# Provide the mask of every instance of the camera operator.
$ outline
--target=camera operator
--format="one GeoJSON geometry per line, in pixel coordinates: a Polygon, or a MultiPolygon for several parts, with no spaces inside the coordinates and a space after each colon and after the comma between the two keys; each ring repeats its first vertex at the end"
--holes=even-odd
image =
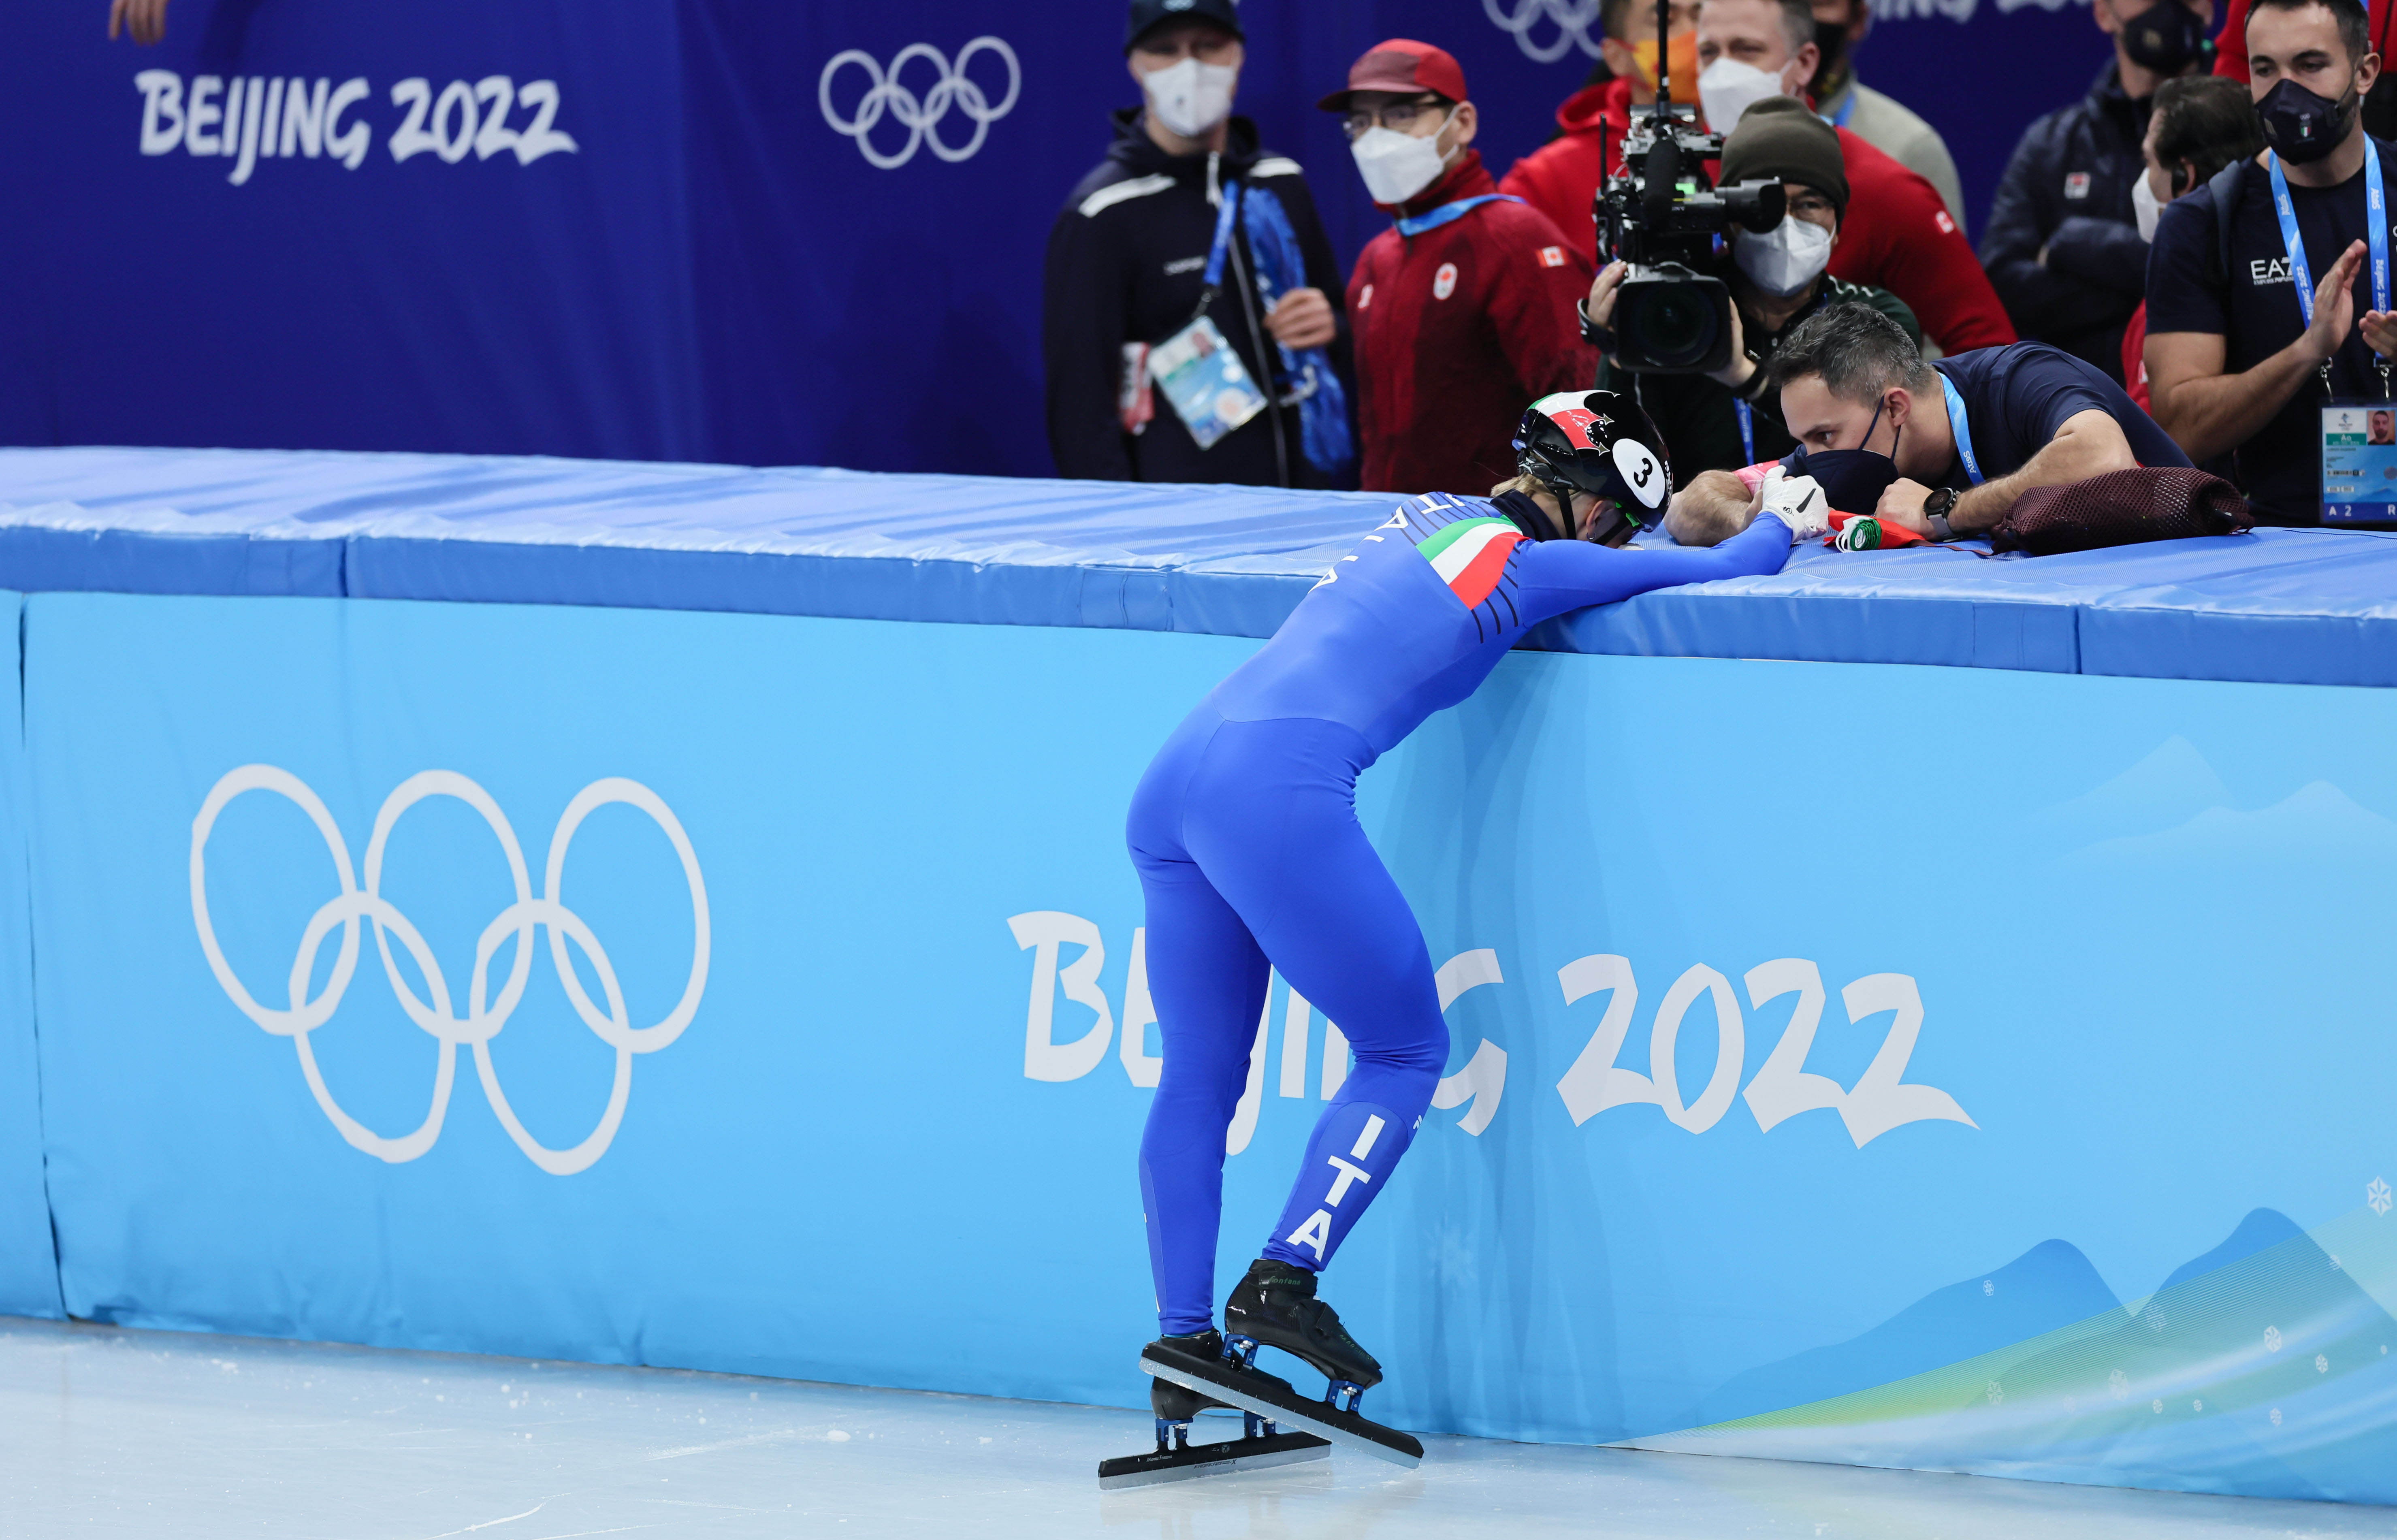
{"type": "MultiPolygon", "coordinates": [[[[2213,74],[2167,80],[2158,89],[2143,152],[2145,180],[2133,191],[2142,242],[2152,242],[2163,206],[2203,189],[2226,165],[2254,159],[2264,148],[2260,127],[2244,82],[2213,74]]],[[[2147,322],[2144,298],[2124,331],[2122,358],[2126,392],[2144,408],[2152,408],[2144,355],[2147,322]]],[[[2221,473],[2230,479],[2232,468],[2225,465],[2221,473]]]]}
{"type": "Polygon", "coordinates": [[[2196,195],[2176,199],[2160,217],[2148,267],[2148,336],[2144,351],[2156,418],[2195,460],[2235,449],[2237,478],[2262,523],[2310,525],[2320,520],[2322,447],[2319,408],[2327,397],[2387,398],[2390,377],[2375,359],[2397,354],[2397,318],[2384,287],[2376,294],[2372,267],[2386,271],[2387,218],[2371,219],[2396,150],[2365,135],[2358,106],[2381,72],[2361,0],[2255,0],[2247,15],[2245,51],[2269,155],[2262,164],[2234,161],[2196,195]],[[2288,214],[2275,207],[2284,186],[2288,214]]]}
{"type": "MultiPolygon", "coordinates": [[[[2015,335],[1995,290],[1933,185],[1848,129],[1837,129],[1852,196],[1841,243],[1829,270],[1841,280],[1886,288],[1908,304],[1926,336],[1944,353],[2011,342],[2015,335]]],[[[1728,136],[1752,104],[1775,96],[1798,96],[1820,63],[1811,0],[1707,0],[1699,16],[1700,96],[1708,127],[1728,136]]]]}
{"type": "MultiPolygon", "coordinates": [[[[1710,374],[1642,373],[1615,378],[1610,359],[1599,387],[1632,391],[1667,441],[1670,462],[1685,475],[1705,469],[1733,469],[1781,458],[1797,446],[1780,418],[1778,398],[1767,392],[1765,364],[1793,326],[1826,304],[1843,301],[1865,303],[1892,317],[1919,347],[1921,335],[1909,310],[1885,289],[1846,284],[1824,271],[1837,247],[1850,195],[1838,134],[1795,99],[1776,96],[1748,109],[1722,149],[1723,185],[1767,179],[1783,183],[1788,213],[1772,231],[1759,235],[1734,224],[1727,233],[1731,249],[1711,269],[1732,293],[1732,362],[1710,374]]],[[[1603,331],[1611,324],[1626,266],[1616,261],[1598,275],[1587,303],[1592,326],[1603,331]]]]}
{"type": "Polygon", "coordinates": [[[2112,37],[2114,56],[2081,101],[2047,114],[2026,129],[2001,181],[1982,242],[1981,257],[2020,334],[2057,345],[2111,374],[2120,368],[2124,326],[2144,297],[2147,245],[2137,227],[2137,187],[2145,167],[2142,154],[2156,91],[2163,81],[2203,74],[2212,53],[2203,30],[2213,18],[2212,0],[2092,0],[2096,22],[2112,37]]]}
{"type": "MultiPolygon", "coordinates": [[[[2180,449],[2105,373],[2042,342],[2018,343],[1924,362],[1895,322],[1865,305],[1827,306],[1798,327],[1776,353],[1770,369],[1784,418],[1801,448],[1784,462],[1791,476],[1813,476],[1833,511],[1868,514],[1936,542],[1982,533],[1997,525],[2023,492],[2123,469],[2189,465],[2180,449]]],[[[1745,527],[1762,496],[1729,472],[1696,475],[1673,500],[1666,526],[1682,543],[1711,544],[1745,527]]]]}

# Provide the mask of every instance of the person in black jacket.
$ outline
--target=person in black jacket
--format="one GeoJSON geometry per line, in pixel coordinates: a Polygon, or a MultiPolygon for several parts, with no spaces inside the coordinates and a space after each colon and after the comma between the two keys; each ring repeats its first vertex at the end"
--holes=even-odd
{"type": "Polygon", "coordinates": [[[2134,193],[2146,169],[2143,151],[2155,89],[2165,79],[2202,72],[2210,66],[2213,49],[2204,35],[2214,15],[2212,0],[2093,0],[2096,24],[2113,36],[2115,56],[2081,101],[2041,117],[2023,134],[2002,180],[1979,250],[1982,262],[2022,338],[2046,341],[2084,360],[2121,382],[2123,328],[2145,298],[2147,246],[2137,228],[2134,193]]]}
{"type": "Polygon", "coordinates": [[[1198,0],[1170,10],[1164,0],[1133,0],[1127,34],[1126,54],[1146,99],[1144,108],[1114,114],[1117,137],[1105,160],[1075,187],[1053,224],[1046,259],[1043,330],[1049,440],[1059,475],[1071,477],[1326,488],[1355,485],[1348,329],[1341,310],[1343,277],[1298,164],[1261,149],[1253,123],[1228,114],[1243,48],[1233,0],[1198,0]],[[1218,288],[1204,309],[1267,400],[1262,409],[1203,449],[1146,369],[1147,351],[1182,332],[1198,313],[1224,202],[1237,192],[1243,201],[1227,233],[1218,288]],[[1257,203],[1276,203],[1304,282],[1273,283],[1273,253],[1256,251],[1257,203]]]}

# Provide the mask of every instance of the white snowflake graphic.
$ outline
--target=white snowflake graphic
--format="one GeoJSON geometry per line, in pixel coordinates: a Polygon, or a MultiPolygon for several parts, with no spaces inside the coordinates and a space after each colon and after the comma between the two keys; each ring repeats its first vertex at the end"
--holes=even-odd
{"type": "Polygon", "coordinates": [[[2113,1397],[2119,1400],[2126,1398],[2129,1386],[2128,1378],[2124,1372],[2117,1368],[2110,1372],[2109,1378],[2109,1386],[2113,1397]]]}
{"type": "Polygon", "coordinates": [[[2319,1354],[2315,1357],[2314,1363],[2318,1373],[2326,1373],[2329,1366],[2326,1356],[2319,1354]]]}
{"type": "Polygon", "coordinates": [[[2337,1271],[2343,1270],[2343,1265],[2337,1253],[2331,1253],[2328,1260],[2332,1270],[2337,1271]]]}
{"type": "Polygon", "coordinates": [[[2367,1203],[2378,1216],[2386,1216],[2392,1205],[2391,1188],[2385,1180],[2377,1177],[2367,1187],[2367,1203]]]}
{"type": "Polygon", "coordinates": [[[2160,1309],[2151,1305],[2142,1314],[2141,1319],[2152,1332],[2161,1332],[2165,1327],[2166,1318],[2160,1309]]]}
{"type": "Polygon", "coordinates": [[[2275,1426],[2281,1426],[2283,1421],[2283,1414],[2281,1409],[2274,1407],[2270,1411],[2270,1417],[2271,1424],[2275,1426]]]}
{"type": "Polygon", "coordinates": [[[2203,1399],[2193,1399],[2192,1403],[2192,1409],[2193,1411],[2202,1413],[2203,1406],[2203,1399]]]}
{"type": "Polygon", "coordinates": [[[1994,1295],[1994,1280],[1985,1279],[1983,1285],[1985,1296],[1994,1295]]]}
{"type": "Polygon", "coordinates": [[[2152,1411],[2157,1413],[2162,1413],[2164,1405],[2160,1398],[2152,1400],[2151,1405],[2152,1411]]]}
{"type": "Polygon", "coordinates": [[[1995,1405],[2002,1404],[2005,1397],[2002,1384],[1996,1381],[1992,1381],[1988,1384],[1987,1398],[1990,1404],[1995,1405]]]}
{"type": "Polygon", "coordinates": [[[2264,1334],[2264,1342],[2268,1351],[2278,1353],[2283,1345],[2283,1338],[2276,1326],[2267,1326],[2264,1334]]]}

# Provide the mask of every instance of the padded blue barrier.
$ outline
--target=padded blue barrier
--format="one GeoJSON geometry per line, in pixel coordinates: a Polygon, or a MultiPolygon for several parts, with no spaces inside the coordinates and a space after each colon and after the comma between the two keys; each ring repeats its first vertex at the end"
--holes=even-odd
{"type": "MultiPolygon", "coordinates": [[[[1120,841],[1129,788],[1172,725],[1252,643],[1123,628],[954,625],[554,606],[44,593],[25,601],[33,884],[47,1145],[67,1308],[108,1320],[1138,1405],[1132,1350],[1154,1330],[1133,1158],[1156,1067],[1137,889],[1120,841]]],[[[1448,1078],[1410,1158],[1327,1277],[1326,1291],[1391,1373],[1370,1401],[1412,1426],[2299,1496],[2397,1501],[2397,1152],[2387,1110],[2386,889],[2397,858],[2397,693],[2006,671],[1522,654],[1364,776],[1359,804],[1454,991],[1448,1078]]],[[[1253,1254],[1346,1053],[1328,1024],[1276,985],[1232,1136],[1224,1279],[1253,1254]]]]}
{"type": "MultiPolygon", "coordinates": [[[[116,449],[0,450],[0,581],[22,589],[477,600],[1269,635],[1309,585],[1392,506],[1386,495],[485,457],[116,449]]],[[[1535,640],[1555,649],[1613,653],[1922,663],[2160,677],[2384,686],[2397,683],[2397,538],[2360,531],[2272,530],[2040,558],[1983,559],[1962,548],[1847,553],[1803,547],[1782,574],[1661,592],[1548,624],[1535,640]]]]}
{"type": "Polygon", "coordinates": [[[60,1316],[60,1302],[44,1179],[38,1062],[32,985],[33,948],[25,883],[26,783],[19,649],[22,596],[0,591],[0,1314],[60,1316]]]}

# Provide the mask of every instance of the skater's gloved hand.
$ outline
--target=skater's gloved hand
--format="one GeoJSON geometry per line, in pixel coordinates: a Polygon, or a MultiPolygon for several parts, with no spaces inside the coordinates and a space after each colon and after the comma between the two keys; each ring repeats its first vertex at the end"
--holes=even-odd
{"type": "Polygon", "coordinates": [[[1791,476],[1785,466],[1775,465],[1768,474],[1762,487],[1762,512],[1778,517],[1791,531],[1793,544],[1825,535],[1829,529],[1828,500],[1815,479],[1810,476],[1791,476]]]}

